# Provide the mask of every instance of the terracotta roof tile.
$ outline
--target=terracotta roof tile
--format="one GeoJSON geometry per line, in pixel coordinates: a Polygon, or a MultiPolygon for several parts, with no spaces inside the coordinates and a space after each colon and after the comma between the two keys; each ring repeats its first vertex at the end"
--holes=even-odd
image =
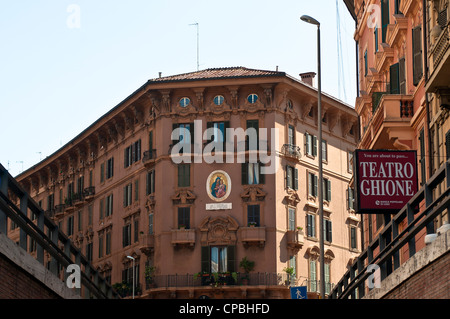
{"type": "Polygon", "coordinates": [[[184,81],[197,80],[212,79],[235,78],[257,77],[276,76],[286,76],[285,72],[263,70],[251,69],[243,67],[228,67],[224,68],[213,68],[187,73],[163,77],[152,79],[148,82],[161,82],[184,81]]]}

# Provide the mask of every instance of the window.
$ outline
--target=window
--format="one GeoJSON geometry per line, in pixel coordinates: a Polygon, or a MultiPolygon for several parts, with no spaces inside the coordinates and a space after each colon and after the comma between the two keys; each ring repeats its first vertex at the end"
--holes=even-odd
{"type": "Polygon", "coordinates": [[[74,216],[69,216],[67,222],[67,236],[69,236],[73,235],[74,231],[74,216]]]}
{"type": "Polygon", "coordinates": [[[53,209],[55,205],[54,198],[54,194],[50,194],[47,198],[47,210],[53,210],[53,209]]]}
{"type": "Polygon", "coordinates": [[[99,233],[99,244],[98,257],[101,258],[103,257],[104,239],[103,236],[103,231],[100,235],[99,233]]]}
{"type": "Polygon", "coordinates": [[[104,182],[105,178],[105,163],[101,163],[100,168],[100,182],[104,182]]]}
{"type": "Polygon", "coordinates": [[[313,214],[307,214],[307,236],[310,237],[315,238],[316,236],[315,216],[314,214],[313,214]]]}
{"type": "Polygon", "coordinates": [[[91,242],[89,243],[87,243],[86,248],[86,257],[89,262],[92,262],[93,258],[93,243],[91,242]]]}
{"type": "Polygon", "coordinates": [[[352,151],[348,151],[347,154],[347,158],[348,172],[351,173],[353,172],[353,166],[354,156],[354,152],[352,151]]]}
{"type": "Polygon", "coordinates": [[[324,140],[322,140],[322,161],[328,161],[327,146],[327,142],[324,140]]]}
{"type": "Polygon", "coordinates": [[[259,163],[242,163],[241,181],[243,186],[244,185],[263,184],[265,181],[265,175],[261,173],[261,164],[259,163]]]}
{"type": "Polygon", "coordinates": [[[259,146],[259,137],[258,139],[259,133],[259,120],[247,120],[247,124],[246,122],[247,127],[247,131],[248,133],[250,128],[251,128],[255,129],[256,137],[256,142],[250,139],[250,137],[247,133],[246,138],[246,150],[258,150],[259,146]]]}
{"type": "Polygon", "coordinates": [[[188,97],[184,97],[180,99],[179,104],[180,106],[184,108],[188,106],[190,103],[190,99],[188,97]]]}
{"type": "Polygon", "coordinates": [[[129,223],[124,226],[123,227],[123,247],[127,247],[127,246],[131,245],[131,224],[129,223]]]}
{"type": "Polygon", "coordinates": [[[329,263],[325,263],[324,266],[324,271],[325,289],[325,294],[327,294],[329,295],[331,290],[330,277],[330,265],[329,263]]]}
{"type": "Polygon", "coordinates": [[[125,148],[124,155],[124,167],[126,168],[133,164],[134,163],[140,161],[141,157],[141,140],[139,139],[138,141],[129,146],[130,147],[125,148]]]}
{"type": "Polygon", "coordinates": [[[324,241],[331,242],[332,242],[332,223],[330,220],[326,219],[324,219],[323,222],[324,223],[323,225],[324,241]]]}
{"type": "Polygon", "coordinates": [[[356,227],[352,226],[350,226],[350,249],[354,250],[357,249],[357,236],[356,227]]]}
{"type": "Polygon", "coordinates": [[[288,279],[292,280],[295,280],[297,274],[296,269],[296,257],[294,256],[290,256],[289,261],[289,267],[293,268],[293,272],[290,278],[288,279]]]}
{"type": "Polygon", "coordinates": [[[124,187],[123,196],[124,194],[123,202],[123,206],[126,207],[127,207],[132,204],[132,183],[130,183],[124,187]]]}
{"type": "Polygon", "coordinates": [[[178,187],[189,187],[190,185],[190,164],[179,164],[178,167],[178,187]]]}
{"type": "Polygon", "coordinates": [[[81,176],[77,178],[77,192],[79,196],[80,194],[80,197],[83,193],[84,187],[84,176],[81,176]]]}
{"type": "Polygon", "coordinates": [[[113,177],[114,171],[114,159],[112,156],[109,160],[108,158],[106,169],[106,179],[113,177]]]}
{"type": "Polygon", "coordinates": [[[448,131],[447,132],[445,136],[446,150],[446,160],[450,159],[450,130],[448,131]]]}
{"type": "Polygon", "coordinates": [[[328,201],[328,202],[331,201],[331,181],[328,179],[324,178],[323,181],[323,200],[328,201]]]}
{"type": "Polygon", "coordinates": [[[308,173],[308,194],[313,197],[317,197],[318,195],[318,178],[315,174],[311,173],[308,173]]]}
{"type": "Polygon", "coordinates": [[[247,208],[247,221],[248,225],[253,225],[257,227],[260,227],[260,205],[248,205],[247,208]]]}
{"type": "Polygon", "coordinates": [[[106,247],[105,251],[106,255],[112,254],[111,253],[111,232],[110,230],[106,232],[106,247]]]}
{"type": "Polygon", "coordinates": [[[354,189],[353,189],[349,187],[347,190],[347,209],[352,210],[354,210],[354,189]]]}
{"type": "Polygon", "coordinates": [[[292,231],[295,230],[295,208],[291,207],[288,207],[288,230],[292,231]]]}
{"type": "Polygon", "coordinates": [[[182,227],[183,226],[187,229],[191,228],[190,227],[190,207],[178,207],[178,228],[182,227]]]}
{"type": "Polygon", "coordinates": [[[412,52],[413,56],[413,82],[414,86],[418,85],[423,75],[422,49],[422,32],[421,27],[420,25],[412,29],[412,37],[413,35],[412,44],[413,48],[412,52]]]}
{"type": "Polygon", "coordinates": [[[288,165],[286,165],[286,187],[289,188],[296,190],[298,190],[298,169],[288,165]]]}
{"type": "Polygon", "coordinates": [[[402,94],[406,94],[406,74],[405,63],[405,59],[404,57],[399,60],[399,93],[402,94]]]}
{"type": "Polygon", "coordinates": [[[306,155],[312,156],[316,156],[317,154],[317,137],[308,133],[305,133],[305,149],[306,155]]]}
{"type": "Polygon", "coordinates": [[[386,38],[387,28],[390,22],[389,19],[390,19],[389,8],[389,0],[381,0],[381,16],[382,22],[381,20],[382,28],[382,42],[385,43],[386,43],[386,38]]]}
{"type": "Polygon", "coordinates": [[[317,278],[316,265],[316,261],[314,260],[310,260],[309,265],[309,272],[310,288],[310,292],[316,292],[317,290],[317,278]]]}
{"type": "Polygon", "coordinates": [[[155,214],[151,213],[149,215],[149,234],[154,234],[154,215],[155,214]]]}
{"type": "Polygon", "coordinates": [[[214,104],[218,106],[222,105],[224,101],[224,97],[222,95],[218,95],[214,97],[214,104]]]}
{"type": "Polygon", "coordinates": [[[155,192],[155,170],[150,170],[152,171],[147,172],[146,183],[146,193],[147,195],[152,194],[155,192]]]}
{"type": "Polygon", "coordinates": [[[288,144],[291,145],[295,145],[295,128],[291,125],[289,125],[288,128],[288,144]]]}
{"type": "Polygon", "coordinates": [[[375,26],[374,33],[374,45],[375,53],[378,52],[379,41],[378,38],[378,28],[379,30],[378,26],[375,26]]]}
{"type": "Polygon", "coordinates": [[[248,94],[247,101],[251,104],[252,104],[256,103],[258,99],[258,95],[256,94],[250,94],[249,96],[248,94]]]}
{"type": "Polygon", "coordinates": [[[367,48],[364,53],[364,76],[367,76],[368,72],[368,63],[367,48]]]}
{"type": "Polygon", "coordinates": [[[223,272],[232,272],[236,271],[235,266],[236,262],[235,258],[235,246],[203,246],[201,249],[201,271],[206,273],[223,272]]]}
{"type": "Polygon", "coordinates": [[[422,186],[425,183],[426,179],[426,175],[425,156],[425,143],[426,143],[424,135],[424,129],[422,128],[419,135],[420,149],[420,156],[419,160],[421,171],[421,180],[420,182],[422,186]]]}
{"type": "Polygon", "coordinates": [[[105,217],[111,216],[113,212],[113,196],[112,194],[106,197],[106,208],[105,217]]]}
{"type": "Polygon", "coordinates": [[[399,71],[400,73],[399,67],[399,63],[396,63],[390,66],[390,94],[400,94],[400,84],[399,71]]]}
{"type": "Polygon", "coordinates": [[[81,210],[77,212],[78,227],[77,229],[78,231],[82,231],[82,212],[81,210]]]}
{"type": "Polygon", "coordinates": [[[179,139],[176,139],[172,140],[172,143],[175,144],[179,142],[180,142],[188,144],[193,144],[194,142],[194,124],[192,123],[174,123],[173,126],[173,130],[178,129],[180,129],[179,134],[179,139]]]}
{"type": "Polygon", "coordinates": [[[211,271],[212,273],[223,272],[227,272],[228,267],[227,266],[227,260],[228,262],[227,253],[227,247],[211,247],[211,271]]]}

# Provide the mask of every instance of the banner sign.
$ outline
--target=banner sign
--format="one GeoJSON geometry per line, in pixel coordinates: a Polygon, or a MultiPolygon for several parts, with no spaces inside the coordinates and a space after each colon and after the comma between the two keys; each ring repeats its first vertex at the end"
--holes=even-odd
{"type": "Polygon", "coordinates": [[[417,166],[417,162],[416,151],[365,150],[355,150],[355,194],[357,213],[394,213],[400,210],[414,196],[418,189],[417,166]]]}

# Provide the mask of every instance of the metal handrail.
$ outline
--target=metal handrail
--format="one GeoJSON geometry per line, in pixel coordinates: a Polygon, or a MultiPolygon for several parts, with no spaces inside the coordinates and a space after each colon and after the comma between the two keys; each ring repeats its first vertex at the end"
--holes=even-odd
{"type": "Polygon", "coordinates": [[[44,211],[29,195],[11,175],[7,171],[0,163],[0,232],[7,234],[7,221],[9,217],[20,229],[20,233],[19,246],[27,251],[27,237],[29,236],[37,242],[37,260],[44,265],[44,250],[48,252],[52,258],[50,262],[50,271],[57,276],[59,275],[58,263],[65,268],[71,264],[76,264],[80,266],[81,273],[80,283],[87,289],[85,296],[89,296],[88,291],[96,298],[121,298],[118,294],[104,278],[98,274],[95,268],[65,234],[59,230],[58,226],[51,219],[46,216],[44,211]],[[28,218],[27,213],[28,209],[37,216],[37,224],[28,218]],[[10,195],[20,199],[20,208],[10,199],[10,195]],[[49,237],[44,233],[44,225],[49,231],[49,237]],[[63,244],[64,250],[60,249],[59,244],[63,244]],[[81,266],[85,266],[83,272],[81,266]]]}
{"type": "Polygon", "coordinates": [[[372,274],[367,271],[370,264],[379,266],[381,271],[381,280],[383,280],[394,270],[400,266],[400,250],[408,243],[410,259],[415,253],[415,235],[424,229],[426,229],[428,233],[432,232],[433,220],[441,213],[450,206],[450,159],[435,172],[435,173],[411,199],[384,227],[378,235],[359,256],[334,288],[329,297],[335,299],[351,298],[356,298],[356,291],[357,289],[359,298],[363,297],[365,293],[365,280],[372,274]],[[432,190],[443,182],[446,182],[446,190],[439,196],[434,199],[432,190]],[[425,203],[425,209],[416,216],[419,205],[424,199],[425,203]],[[407,225],[400,234],[399,232],[399,225],[406,220],[407,225]],[[373,253],[378,247],[380,251],[374,258],[373,253]]]}

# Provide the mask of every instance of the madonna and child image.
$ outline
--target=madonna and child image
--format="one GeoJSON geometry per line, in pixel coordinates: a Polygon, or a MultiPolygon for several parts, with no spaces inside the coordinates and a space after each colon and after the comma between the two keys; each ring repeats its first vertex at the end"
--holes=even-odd
{"type": "Polygon", "coordinates": [[[229,195],[231,191],[231,180],[228,174],[224,171],[218,170],[211,173],[207,179],[206,186],[206,190],[208,195],[212,200],[217,201],[222,201],[226,199],[229,195]]]}

